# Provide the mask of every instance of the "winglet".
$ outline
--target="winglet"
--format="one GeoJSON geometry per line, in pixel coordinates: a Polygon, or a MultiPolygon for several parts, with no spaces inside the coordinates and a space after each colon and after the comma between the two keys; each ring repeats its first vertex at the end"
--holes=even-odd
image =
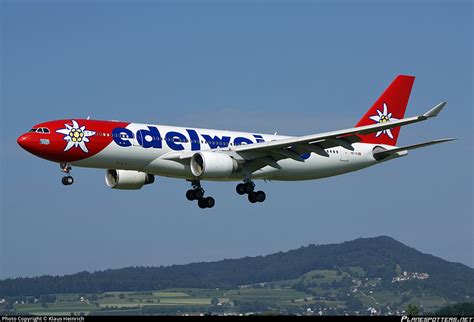
{"type": "Polygon", "coordinates": [[[425,113],[424,112],[423,117],[429,118],[434,117],[436,117],[441,111],[445,106],[448,103],[446,102],[442,102],[440,103],[425,113]]]}

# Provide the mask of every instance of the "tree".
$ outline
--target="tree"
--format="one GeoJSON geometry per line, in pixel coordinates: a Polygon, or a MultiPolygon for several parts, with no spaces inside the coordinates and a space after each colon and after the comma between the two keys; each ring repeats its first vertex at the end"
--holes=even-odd
{"type": "Polygon", "coordinates": [[[299,282],[295,284],[294,283],[293,288],[294,290],[302,292],[306,292],[307,291],[307,287],[301,282],[299,282]]]}
{"type": "Polygon", "coordinates": [[[41,295],[39,299],[39,302],[44,303],[52,303],[56,302],[56,296],[54,295],[48,295],[44,294],[46,295],[41,295]]]}
{"type": "Polygon", "coordinates": [[[474,302],[472,303],[467,302],[465,303],[459,303],[445,306],[434,313],[435,315],[442,316],[474,316],[474,302]]]}
{"type": "Polygon", "coordinates": [[[4,312],[9,312],[9,311],[13,312],[15,311],[15,307],[14,307],[13,303],[9,302],[7,303],[6,304],[4,308],[4,312]]]}
{"type": "Polygon", "coordinates": [[[407,308],[407,312],[406,312],[408,316],[415,316],[419,315],[419,311],[418,307],[414,304],[409,304],[407,308]]]}
{"type": "Polygon", "coordinates": [[[396,271],[397,276],[402,274],[402,270],[400,265],[398,264],[396,264],[395,273],[396,271]]]}
{"type": "Polygon", "coordinates": [[[346,301],[346,307],[348,310],[352,310],[355,311],[363,309],[364,306],[360,299],[353,296],[346,301]]]}
{"type": "Polygon", "coordinates": [[[214,298],[216,297],[212,298],[211,303],[211,305],[216,306],[219,302],[218,298],[214,298]]]}

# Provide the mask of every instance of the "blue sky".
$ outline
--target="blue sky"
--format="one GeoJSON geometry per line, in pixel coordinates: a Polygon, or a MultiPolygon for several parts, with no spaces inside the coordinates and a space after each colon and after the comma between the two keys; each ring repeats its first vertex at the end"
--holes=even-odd
{"type": "Polygon", "coordinates": [[[138,265],[164,265],[261,255],[311,244],[337,243],[361,237],[389,235],[418,250],[473,267],[473,83],[472,2],[368,2],[290,1],[268,2],[236,1],[162,1],[131,2],[121,1],[10,1],[1,1],[1,159],[0,278],[70,273],[138,265]],[[235,183],[205,183],[206,191],[216,198],[216,208],[204,211],[186,200],[187,181],[160,178],[140,191],[117,191],[105,187],[103,170],[74,168],[75,185],[62,187],[58,165],[29,155],[16,144],[16,138],[34,124],[51,119],[88,117],[140,122],[299,135],[353,126],[397,74],[417,75],[406,115],[420,114],[445,99],[449,105],[437,119],[403,128],[398,141],[401,145],[454,136],[457,141],[411,152],[408,157],[347,175],[315,181],[256,183],[268,194],[266,203],[253,205],[235,193],[235,183]]]}

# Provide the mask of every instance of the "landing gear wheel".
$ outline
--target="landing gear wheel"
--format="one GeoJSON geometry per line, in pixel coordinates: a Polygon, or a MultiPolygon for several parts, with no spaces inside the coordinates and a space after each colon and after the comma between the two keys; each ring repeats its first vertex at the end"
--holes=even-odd
{"type": "Polygon", "coordinates": [[[211,208],[214,207],[215,203],[215,201],[213,197],[207,197],[206,199],[205,197],[207,208],[211,208]]]}
{"type": "Polygon", "coordinates": [[[65,185],[72,185],[74,181],[73,177],[70,174],[72,168],[71,165],[65,162],[62,162],[59,164],[61,172],[65,173],[65,175],[62,179],[62,184],[65,185]]]}
{"type": "Polygon", "coordinates": [[[64,185],[72,185],[74,181],[74,180],[72,176],[64,176],[62,179],[63,186],[64,185]]]}
{"type": "Polygon", "coordinates": [[[203,209],[207,208],[211,208],[215,206],[215,202],[214,198],[210,197],[204,197],[205,192],[203,188],[202,188],[199,180],[187,180],[191,182],[192,188],[186,192],[186,198],[190,201],[197,200],[199,208],[203,209]]]}
{"type": "Polygon", "coordinates": [[[252,192],[248,194],[248,200],[252,203],[256,203],[257,201],[257,193],[253,192],[252,192]]]}
{"type": "Polygon", "coordinates": [[[244,186],[245,193],[249,194],[253,192],[254,190],[254,184],[251,182],[247,182],[243,184],[244,186]]]}
{"type": "Polygon", "coordinates": [[[242,183],[241,183],[237,185],[236,188],[236,192],[240,195],[244,195],[246,192],[245,185],[242,183]]]}
{"type": "Polygon", "coordinates": [[[197,188],[199,189],[195,189],[194,192],[194,198],[197,199],[201,199],[203,197],[204,193],[203,189],[201,188],[197,188]]]}
{"type": "Polygon", "coordinates": [[[214,207],[215,203],[215,201],[213,197],[209,197],[205,198],[202,198],[198,199],[198,205],[201,209],[210,208],[214,207]]]}
{"type": "Polygon", "coordinates": [[[207,208],[206,199],[208,198],[202,198],[198,199],[198,204],[199,208],[203,209],[207,208]]]}
{"type": "Polygon", "coordinates": [[[266,197],[266,194],[262,191],[258,191],[255,193],[256,199],[258,202],[262,202],[265,201],[266,197]]]}
{"type": "Polygon", "coordinates": [[[196,199],[195,194],[195,190],[191,189],[187,191],[186,194],[186,198],[190,201],[192,201],[196,199]]]}

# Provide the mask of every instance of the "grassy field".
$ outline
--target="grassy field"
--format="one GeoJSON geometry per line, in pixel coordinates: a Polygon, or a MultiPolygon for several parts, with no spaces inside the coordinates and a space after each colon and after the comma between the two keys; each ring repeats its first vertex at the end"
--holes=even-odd
{"type": "Polygon", "coordinates": [[[98,314],[168,314],[188,312],[207,312],[219,309],[237,313],[239,309],[236,305],[262,303],[263,307],[267,307],[272,309],[284,307],[291,309],[311,306],[316,309],[327,308],[346,310],[346,300],[353,298],[363,303],[365,307],[374,307],[378,310],[396,307],[404,308],[409,304],[414,304],[421,308],[431,311],[448,303],[439,296],[413,294],[409,291],[401,292],[384,291],[376,288],[380,283],[380,279],[374,279],[362,278],[366,273],[358,267],[351,267],[349,271],[339,272],[335,270],[315,270],[307,273],[296,279],[251,285],[247,285],[228,290],[222,289],[177,288],[142,292],[108,292],[96,294],[54,294],[57,300],[44,307],[39,303],[14,305],[16,312],[41,315],[98,314]],[[337,283],[345,282],[344,287],[337,287],[337,283]],[[352,271],[357,277],[350,276],[352,271]]]}
{"type": "Polygon", "coordinates": [[[261,301],[284,302],[288,302],[288,303],[292,300],[296,300],[307,296],[305,293],[299,292],[292,289],[281,289],[277,288],[273,289],[261,288],[245,288],[247,289],[236,290],[232,290],[225,293],[225,296],[232,300],[236,299],[244,301],[261,301]]]}
{"type": "Polygon", "coordinates": [[[78,313],[82,312],[87,313],[98,310],[99,308],[95,306],[74,302],[59,302],[52,304],[48,304],[47,308],[42,307],[41,304],[24,304],[16,305],[16,311],[19,313],[28,313],[36,315],[62,315],[67,314],[68,316],[71,312],[78,313]]]}
{"type": "Polygon", "coordinates": [[[108,292],[100,294],[96,294],[97,299],[93,302],[89,299],[91,295],[85,295],[82,303],[79,294],[57,294],[57,301],[54,303],[48,303],[48,307],[44,308],[39,303],[33,304],[15,304],[16,312],[23,313],[29,313],[37,315],[71,314],[88,313],[99,310],[106,311],[135,312],[140,309],[153,307],[157,308],[164,307],[191,307],[196,308],[201,307],[205,309],[209,307],[213,298],[215,298],[222,304],[226,304],[234,300],[247,301],[263,301],[278,304],[290,304],[292,300],[296,303],[301,301],[305,298],[306,294],[292,289],[248,288],[247,289],[231,290],[201,289],[177,289],[163,290],[151,292],[108,292]]]}

